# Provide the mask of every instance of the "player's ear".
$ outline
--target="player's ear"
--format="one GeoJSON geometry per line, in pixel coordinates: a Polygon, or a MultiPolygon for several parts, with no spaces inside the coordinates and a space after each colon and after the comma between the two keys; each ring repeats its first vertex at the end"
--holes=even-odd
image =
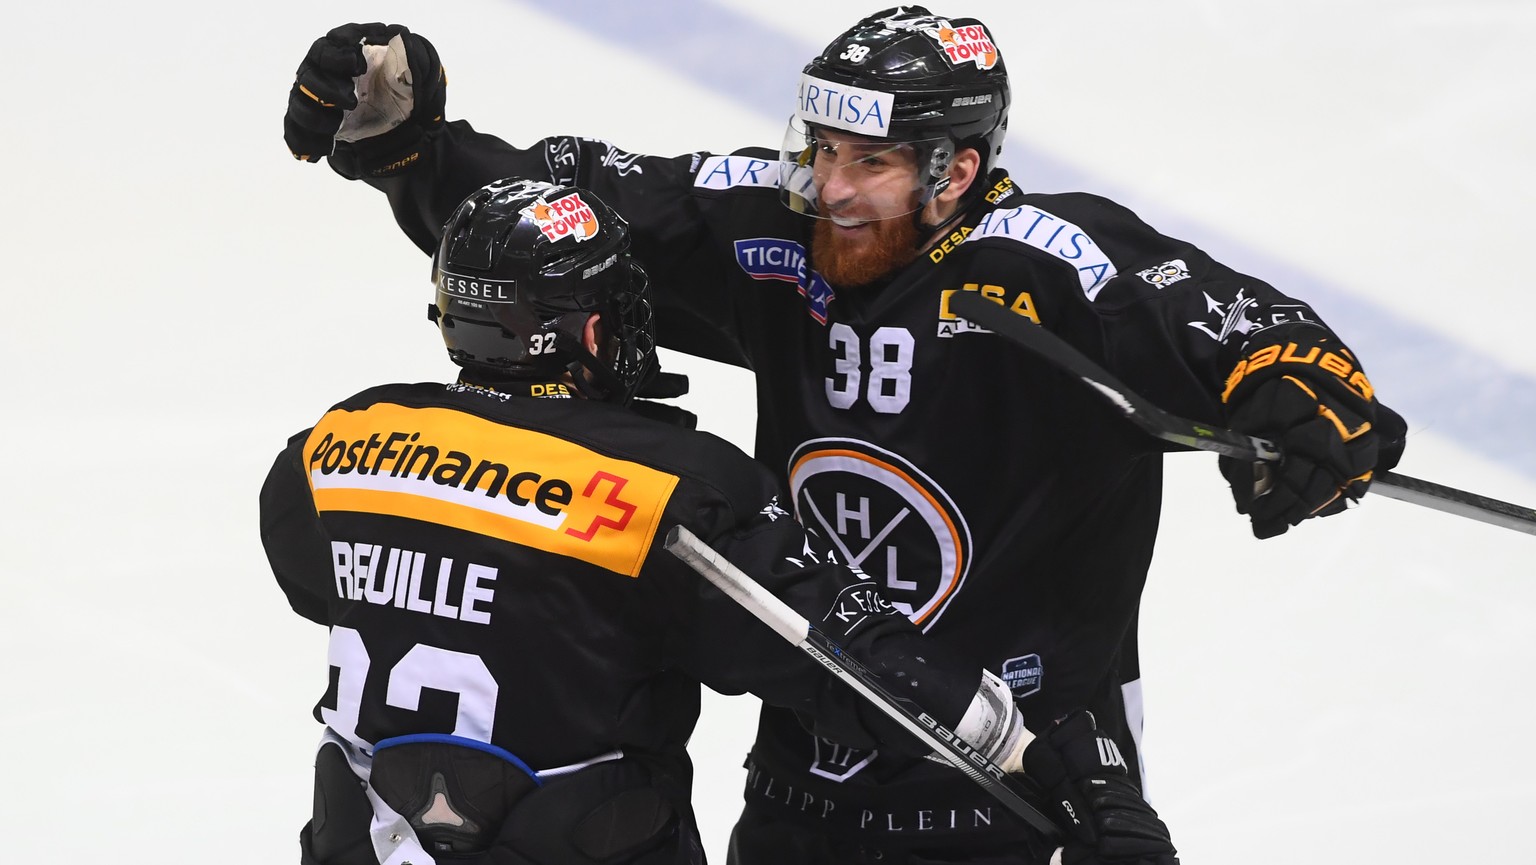
{"type": "Polygon", "coordinates": [[[601,350],[603,331],[600,314],[592,313],[587,320],[583,329],[583,345],[588,352],[595,357],[603,357],[601,350]]]}
{"type": "Polygon", "coordinates": [[[973,148],[961,148],[951,160],[948,174],[949,182],[945,189],[935,197],[937,201],[946,202],[958,201],[977,179],[981,165],[981,155],[973,148]]]}

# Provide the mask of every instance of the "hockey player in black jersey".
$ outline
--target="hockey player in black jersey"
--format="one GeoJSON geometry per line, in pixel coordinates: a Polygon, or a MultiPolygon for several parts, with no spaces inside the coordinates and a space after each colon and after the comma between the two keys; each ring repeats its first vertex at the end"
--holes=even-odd
{"type": "MultiPolygon", "coordinates": [[[[1341,513],[1400,452],[1405,424],[1377,401],[1359,360],[1307,304],[1216,261],[1191,243],[1161,235],[1117,203],[1085,193],[1030,194],[996,164],[1010,116],[1016,117],[1002,54],[983,23],[906,5],[858,21],[805,67],[784,147],[663,157],[626,153],[603,141],[555,136],[522,148],[445,117],[445,81],[434,47],[399,25],[345,25],[317,41],[297,72],[284,127],[291,151],[386,192],[400,227],[426,252],[436,248],[440,221],[465,192],[493,177],[518,173],[591,188],[632,221],[635,252],[657,279],[658,341],[670,348],[752,369],[757,381],[756,456],[777,470],[794,512],[881,584],[882,592],[928,634],[1005,679],[1030,724],[1045,724],[1073,706],[1089,705],[1135,766],[1142,718],[1135,621],[1158,525],[1162,479],[1161,447],[1134,431],[1081,385],[951,311],[956,292],[974,291],[1056,333],[1170,412],[1278,439],[1288,456],[1262,483],[1247,462],[1220,463],[1256,536],[1273,537],[1308,518],[1341,513]]],[[[1027,828],[996,812],[967,781],[924,760],[808,734],[790,712],[766,705],[747,766],[746,808],[733,836],[733,863],[851,862],[850,848],[883,861],[1041,862],[1047,854],[1027,828]],[[799,810],[766,793],[790,785],[840,806],[830,814],[799,810]]]]}
{"type": "Polygon", "coordinates": [[[453,384],[391,384],[367,390],[338,404],[280,453],[261,492],[262,538],[276,577],[297,612],[330,628],[331,685],[315,710],[326,727],[316,762],[316,813],[300,838],[306,864],[480,862],[504,865],[702,862],[689,802],[691,769],[684,747],[698,715],[700,682],[727,693],[748,690],[854,740],[921,754],[921,748],[837,682],[658,546],[671,525],[685,525],[793,604],[912,699],[1010,771],[1029,771],[1072,833],[1064,852],[1085,862],[1177,863],[1166,832],[1086,713],[1070,714],[1037,739],[1027,731],[1004,683],[957,654],[932,645],[862,575],[778,506],[772,474],[721,439],[636,415],[625,406],[652,363],[653,343],[646,275],[629,256],[625,222],[588,191],[512,179],[476,190],[450,218],[433,268],[437,302],[429,309],[462,376],[453,384]]]}

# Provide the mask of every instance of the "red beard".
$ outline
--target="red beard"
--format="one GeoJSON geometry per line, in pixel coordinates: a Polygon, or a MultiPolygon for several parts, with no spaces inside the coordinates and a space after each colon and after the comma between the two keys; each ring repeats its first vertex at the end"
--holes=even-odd
{"type": "Polygon", "coordinates": [[[876,221],[867,224],[854,239],[838,232],[830,219],[817,219],[812,236],[812,256],[816,270],[834,287],[858,287],[873,283],[892,274],[910,262],[917,254],[918,230],[913,218],[909,215],[876,221]]]}

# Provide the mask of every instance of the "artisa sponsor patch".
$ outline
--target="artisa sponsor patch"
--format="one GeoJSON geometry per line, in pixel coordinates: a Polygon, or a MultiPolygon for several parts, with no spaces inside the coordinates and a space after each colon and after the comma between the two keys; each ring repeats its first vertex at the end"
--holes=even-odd
{"type": "Polygon", "coordinates": [[[797,117],[808,125],[828,126],[871,137],[887,137],[894,99],[892,94],[842,84],[802,73],[799,87],[797,117]]]}
{"type": "Polygon", "coordinates": [[[412,408],[381,402],[360,411],[332,410],[316,425],[305,444],[306,469],[317,510],[361,512],[401,517],[448,526],[579,559],[620,574],[637,577],[678,477],[636,463],[612,458],[552,436],[500,424],[444,408],[412,408]]]}
{"type": "Polygon", "coordinates": [[[979,222],[967,241],[993,237],[1005,237],[1032,246],[1056,257],[1075,267],[1083,293],[1092,302],[1118,270],[1095,241],[1076,225],[1037,207],[1022,206],[1015,208],[1001,208],[988,212],[979,222]]]}
{"type": "Polygon", "coordinates": [[[694,185],[699,188],[721,190],[737,187],[775,188],[779,186],[784,163],[779,160],[769,160],[744,156],[712,156],[704,159],[698,169],[694,185]]]}

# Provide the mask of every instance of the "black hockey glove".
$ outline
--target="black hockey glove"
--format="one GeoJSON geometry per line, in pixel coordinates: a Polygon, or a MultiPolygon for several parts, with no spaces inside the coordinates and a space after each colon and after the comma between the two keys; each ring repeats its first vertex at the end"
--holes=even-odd
{"type": "Polygon", "coordinates": [[[312,163],[330,155],[332,168],[347,178],[386,175],[410,166],[419,156],[425,133],[442,125],[446,94],[446,77],[433,45],[401,25],[351,23],[336,28],[314,42],[297,71],[284,120],[284,139],[295,158],[312,163]]]}
{"type": "Polygon", "coordinates": [[[662,372],[658,365],[653,365],[636,390],[635,397],[646,399],[669,399],[686,395],[689,391],[690,382],[686,374],[662,372]]]}
{"type": "MultiPolygon", "coordinates": [[[[1223,457],[1219,467],[1231,486],[1238,512],[1250,516],[1254,535],[1261,539],[1280,535],[1309,517],[1335,515],[1365,494],[1375,471],[1391,468],[1401,450],[1401,428],[1384,437],[1377,429],[1378,406],[1374,399],[1374,389],[1350,351],[1325,329],[1311,325],[1286,328],[1278,335],[1262,334],[1246,347],[1247,355],[1230,374],[1223,395],[1229,425],[1237,431],[1274,440],[1284,455],[1279,463],[1259,463],[1223,457]],[[1383,461],[1383,443],[1392,454],[1383,461]]],[[[1392,427],[1401,427],[1401,419],[1386,410],[1392,427]]]]}
{"type": "Polygon", "coordinates": [[[634,413],[669,425],[690,429],[697,429],[697,416],[692,412],[677,406],[645,399],[636,398],[630,401],[628,408],[634,413]]]}
{"type": "Polygon", "coordinates": [[[1091,712],[1078,710],[1058,720],[1027,746],[1021,759],[1025,777],[1043,790],[1068,838],[1060,854],[1063,865],[1178,865],[1177,852],[1172,844],[1168,828],[1141,795],[1114,740],[1099,732],[1091,712]]]}
{"type": "Polygon", "coordinates": [[[689,390],[689,381],[685,374],[661,372],[659,365],[652,364],[637,389],[634,398],[629,405],[632,411],[660,422],[695,430],[697,423],[697,415],[680,407],[654,401],[684,396],[689,390]]]}

